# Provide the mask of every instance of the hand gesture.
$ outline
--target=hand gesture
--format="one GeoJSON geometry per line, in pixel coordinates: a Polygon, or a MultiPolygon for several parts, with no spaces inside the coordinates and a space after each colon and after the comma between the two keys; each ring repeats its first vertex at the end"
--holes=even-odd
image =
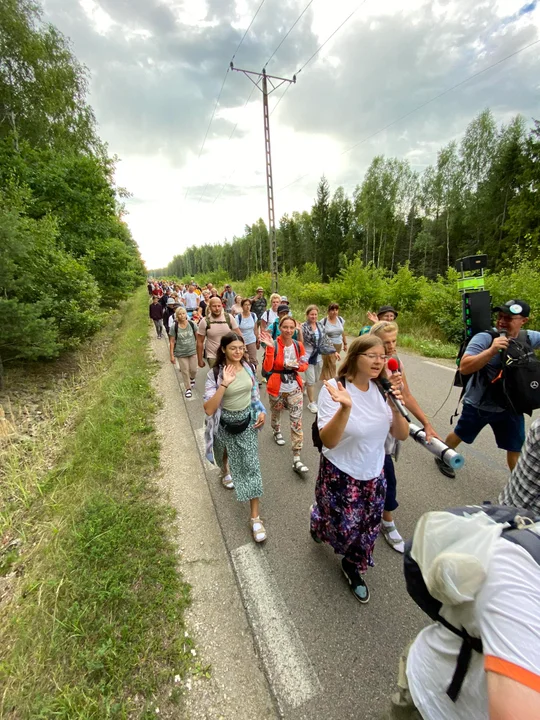
{"type": "Polygon", "coordinates": [[[236,380],[236,373],[233,365],[226,365],[223,370],[223,375],[222,384],[228,386],[236,380]]]}
{"type": "Polygon", "coordinates": [[[378,318],[376,314],[368,310],[367,315],[368,320],[372,322],[372,323],[376,323],[378,322],[378,318]]]}
{"type": "Polygon", "coordinates": [[[198,366],[199,368],[203,368],[205,367],[205,363],[204,360],[200,360],[199,362],[198,360],[198,366]]]}
{"type": "Polygon", "coordinates": [[[346,389],[343,386],[341,382],[337,382],[337,388],[333,385],[326,381],[325,380],[324,385],[328,391],[333,401],[338,403],[344,408],[352,408],[352,400],[350,395],[346,389]]]}
{"type": "Polygon", "coordinates": [[[260,334],[259,335],[259,339],[260,343],[264,346],[273,346],[274,342],[272,337],[270,333],[266,330],[261,330],[260,334]]]}
{"type": "Polygon", "coordinates": [[[266,415],[264,414],[266,413],[261,412],[258,416],[256,421],[254,425],[254,429],[258,429],[262,427],[264,424],[266,415]]]}
{"type": "Polygon", "coordinates": [[[170,358],[171,365],[172,364],[174,365],[176,363],[176,359],[172,356],[170,358]]]}

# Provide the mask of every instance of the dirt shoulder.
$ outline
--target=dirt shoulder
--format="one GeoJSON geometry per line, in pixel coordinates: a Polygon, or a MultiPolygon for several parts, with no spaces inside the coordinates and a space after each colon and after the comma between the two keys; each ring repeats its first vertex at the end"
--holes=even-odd
{"type": "Polygon", "coordinates": [[[270,720],[278,716],[259,658],[255,650],[252,633],[230,562],[207,483],[219,481],[216,469],[205,470],[188,415],[189,403],[202,401],[196,391],[191,401],[186,401],[180,388],[177,369],[170,365],[167,342],[157,340],[152,328],[150,334],[152,348],[160,365],[155,381],[156,390],[162,400],[162,407],[157,418],[161,448],[161,486],[178,514],[174,538],[180,547],[182,575],[192,585],[192,604],[186,614],[186,624],[195,642],[197,654],[201,665],[200,672],[185,682],[185,705],[188,716],[194,720],[270,720]]]}

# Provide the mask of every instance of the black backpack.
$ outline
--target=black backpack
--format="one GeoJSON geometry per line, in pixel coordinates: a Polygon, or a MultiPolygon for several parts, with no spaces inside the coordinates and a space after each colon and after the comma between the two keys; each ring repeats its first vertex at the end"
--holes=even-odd
{"type": "MultiPolygon", "coordinates": [[[[322,439],[321,441],[318,425],[318,413],[317,413],[313,422],[311,432],[313,445],[318,451],[320,453],[322,452],[323,444],[322,439]]],[[[337,382],[342,384],[345,389],[346,385],[346,380],[345,375],[341,377],[337,378],[337,382]]]]}
{"type": "Polygon", "coordinates": [[[528,335],[526,331],[521,330],[517,338],[510,338],[508,347],[501,356],[502,369],[498,376],[491,382],[492,396],[498,404],[516,414],[524,414],[532,415],[532,411],[540,407],[540,362],[536,356],[528,335]]]}
{"type": "MultiPolygon", "coordinates": [[[[471,656],[473,651],[483,653],[482,639],[470,636],[463,627],[456,628],[439,614],[443,604],[430,594],[422,575],[420,568],[411,555],[412,545],[412,539],[405,543],[404,560],[404,575],[408,593],[418,606],[432,619],[438,622],[463,640],[452,680],[447,690],[447,694],[453,702],[456,702],[469,666],[471,656]]],[[[527,518],[533,522],[540,520],[533,512],[520,508],[493,505],[486,503],[481,506],[470,506],[450,509],[446,511],[452,514],[461,516],[483,512],[499,523],[509,523],[509,527],[503,530],[501,537],[523,547],[540,566],[540,535],[526,528],[518,527],[517,518],[527,518]]]]}
{"type": "MultiPolygon", "coordinates": [[[[524,330],[520,330],[517,338],[510,338],[508,349],[501,353],[501,372],[492,380],[487,382],[487,369],[485,368],[469,375],[464,375],[460,372],[459,364],[468,344],[470,338],[466,339],[460,347],[456,361],[458,366],[454,380],[454,385],[462,388],[458,405],[466,391],[469,382],[475,383],[482,374],[486,377],[487,385],[482,400],[491,395],[492,401],[499,406],[516,414],[525,414],[532,415],[532,411],[540,407],[540,362],[536,356],[529,339],[528,333],[524,330]]],[[[499,332],[491,330],[485,331],[494,339],[500,336],[499,332]]],[[[457,414],[457,409],[451,419],[451,425],[453,419],[457,414]]]]}
{"type": "MultiPolygon", "coordinates": [[[[263,367],[261,373],[262,377],[268,380],[274,372],[278,372],[283,378],[283,374],[290,374],[294,371],[297,375],[298,372],[291,369],[287,370],[279,371],[271,370],[266,372],[263,367]]],[[[296,340],[292,340],[293,344],[295,348],[297,359],[300,359],[300,350],[298,342],[296,340]]],[[[278,345],[277,338],[274,342],[274,363],[278,352],[278,345]]]]}

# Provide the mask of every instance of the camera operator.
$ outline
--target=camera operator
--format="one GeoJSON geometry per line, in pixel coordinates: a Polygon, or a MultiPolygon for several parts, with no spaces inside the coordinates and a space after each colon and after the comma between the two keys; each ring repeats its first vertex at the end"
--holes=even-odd
{"type": "MultiPolygon", "coordinates": [[[[508,468],[513,470],[518,460],[521,448],[525,439],[525,428],[523,414],[514,413],[504,405],[494,388],[494,382],[501,373],[502,369],[501,355],[509,348],[510,341],[522,336],[520,332],[529,319],[530,307],[525,301],[513,299],[493,309],[498,312],[496,327],[499,336],[494,337],[495,333],[485,332],[477,333],[470,341],[461,360],[459,368],[463,375],[470,376],[464,396],[462,412],[454,431],[447,436],[445,443],[454,450],[462,441],[471,445],[486,424],[492,428],[497,445],[501,449],[506,450],[508,468]]],[[[540,348],[540,332],[528,330],[524,342],[534,349],[540,348]]],[[[435,461],[441,473],[451,478],[455,477],[455,471],[437,457],[435,461]]]]}

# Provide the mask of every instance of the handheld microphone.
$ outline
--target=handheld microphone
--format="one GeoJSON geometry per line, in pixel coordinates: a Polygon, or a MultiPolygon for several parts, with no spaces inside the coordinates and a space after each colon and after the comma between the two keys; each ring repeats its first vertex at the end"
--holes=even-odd
{"type": "Polygon", "coordinates": [[[387,367],[388,369],[392,374],[398,371],[399,371],[399,364],[397,360],[393,357],[390,357],[387,363],[387,367]]]}
{"type": "Polygon", "coordinates": [[[411,422],[411,419],[407,411],[403,405],[393,394],[392,390],[392,386],[389,380],[385,378],[379,378],[380,382],[383,389],[389,396],[393,404],[400,414],[409,422],[411,422]]]}

